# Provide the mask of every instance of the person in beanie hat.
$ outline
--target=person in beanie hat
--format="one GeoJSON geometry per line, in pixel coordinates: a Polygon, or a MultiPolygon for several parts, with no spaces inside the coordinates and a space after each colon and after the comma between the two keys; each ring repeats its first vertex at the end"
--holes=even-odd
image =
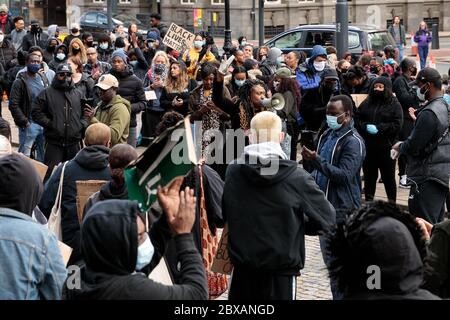
{"type": "Polygon", "coordinates": [[[396,201],[397,189],[395,177],[395,160],[391,158],[391,148],[393,144],[398,138],[403,122],[403,112],[400,104],[392,91],[392,82],[387,78],[382,76],[375,79],[373,82],[367,99],[360,104],[357,113],[357,121],[356,126],[359,132],[365,141],[367,152],[363,167],[364,175],[364,181],[365,201],[372,201],[374,198],[378,176],[378,170],[380,171],[382,180],[384,184],[387,196],[389,201],[395,203],[396,201]]]}
{"type": "Polygon", "coordinates": [[[157,51],[166,51],[166,46],[162,44],[162,40],[158,31],[159,30],[153,30],[155,31],[150,30],[147,34],[147,36],[145,42],[145,48],[143,49],[143,53],[146,60],[149,65],[151,65],[151,63],[157,51]]]}
{"type": "Polygon", "coordinates": [[[119,82],[117,93],[121,96],[120,97],[129,101],[131,105],[131,112],[130,125],[128,139],[128,144],[129,144],[135,147],[137,142],[137,125],[136,116],[145,109],[147,103],[142,81],[133,73],[132,67],[128,65],[128,57],[125,51],[121,49],[116,49],[111,56],[111,62],[112,68],[110,72],[119,82]]]}
{"type": "Polygon", "coordinates": [[[407,156],[407,171],[408,181],[411,185],[408,207],[411,214],[424,219],[433,224],[443,220],[443,206],[448,193],[448,186],[450,171],[450,137],[448,133],[450,108],[443,98],[442,93],[442,83],[440,73],[434,68],[425,68],[420,71],[412,84],[420,101],[425,102],[417,114],[417,118],[412,132],[406,141],[396,143],[392,148],[400,153],[407,156]]]}

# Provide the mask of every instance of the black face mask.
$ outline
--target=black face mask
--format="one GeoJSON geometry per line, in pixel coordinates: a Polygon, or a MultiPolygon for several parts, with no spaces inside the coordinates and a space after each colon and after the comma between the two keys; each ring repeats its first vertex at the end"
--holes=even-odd
{"type": "Polygon", "coordinates": [[[75,28],[73,29],[71,29],[71,31],[73,34],[78,33],[79,30],[75,28]]]}
{"type": "Polygon", "coordinates": [[[382,100],[384,97],[385,93],[384,89],[383,91],[373,90],[372,94],[373,98],[375,98],[377,100],[382,100]]]}
{"type": "Polygon", "coordinates": [[[378,74],[379,72],[379,68],[376,66],[370,66],[370,72],[373,74],[378,74]]]}
{"type": "Polygon", "coordinates": [[[31,26],[31,33],[35,34],[39,33],[40,28],[38,27],[40,26],[33,25],[35,26],[31,26]]]}
{"type": "Polygon", "coordinates": [[[49,46],[47,49],[47,51],[53,53],[55,50],[56,46],[49,46]]]}
{"type": "Polygon", "coordinates": [[[85,44],[86,47],[93,47],[93,41],[87,41],[85,44]]]}
{"type": "Polygon", "coordinates": [[[72,52],[76,54],[80,52],[81,50],[79,47],[78,49],[72,48],[72,52]]]}
{"type": "Polygon", "coordinates": [[[52,85],[54,88],[59,89],[67,90],[71,87],[72,83],[72,81],[71,77],[66,77],[62,80],[58,79],[58,78],[56,75],[53,80],[52,85]]]}

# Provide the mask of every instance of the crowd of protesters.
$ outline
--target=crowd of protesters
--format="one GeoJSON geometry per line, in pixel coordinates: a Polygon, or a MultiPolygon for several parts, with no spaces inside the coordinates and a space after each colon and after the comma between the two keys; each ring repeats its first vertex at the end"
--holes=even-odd
{"type": "MultiPolygon", "coordinates": [[[[397,47],[388,46],[373,56],[367,52],[358,57],[350,53],[338,57],[334,48],[315,44],[309,57],[303,52],[253,46],[244,35],[234,42],[231,51],[222,55],[209,32],[196,32],[192,47],[180,53],[162,44],[168,29],[158,14],[152,14],[148,34],[139,34],[136,25],[121,26],[96,38],[73,23],[64,38],[56,24],[44,31],[36,19],[26,26],[22,17],[10,17],[7,6],[0,6],[1,44],[0,76],[14,123],[0,119],[0,299],[214,299],[229,289],[229,300],[268,299],[295,299],[297,279],[306,262],[305,235],[319,235],[323,258],[329,272],[333,299],[446,299],[450,293],[450,227],[445,217],[450,175],[450,110],[445,79],[434,69],[416,66],[414,59],[403,57],[404,29],[396,18],[390,31],[396,35],[397,47]],[[186,117],[201,123],[200,162],[185,176],[157,189],[157,201],[144,213],[136,202],[129,201],[124,169],[139,156],[135,148],[146,147],[160,135],[186,117]],[[68,264],[81,267],[81,288],[73,288],[55,236],[44,226],[60,202],[62,241],[73,249],[68,264]],[[218,249],[219,230],[228,225],[228,250],[233,269],[232,279],[211,270],[211,261],[218,249]],[[77,212],[77,180],[103,180],[108,182],[88,200],[81,222],[77,212]],[[147,278],[162,259],[166,260],[174,285],[163,285],[147,278]],[[381,286],[375,291],[367,287],[367,266],[380,266],[381,286]],[[408,213],[397,208],[397,186],[410,189],[408,213]],[[380,172],[389,202],[373,202],[380,172]],[[42,182],[29,157],[48,166],[42,182]],[[16,153],[11,145],[11,125],[18,127],[19,146],[16,153]],[[217,157],[218,150],[224,150],[232,144],[232,162],[217,157]],[[213,132],[224,132],[232,128],[237,134],[218,142],[213,132]],[[353,95],[366,94],[366,99],[359,105],[353,95]],[[399,185],[395,176],[398,161],[399,185]]],[[[419,30],[416,37],[428,36],[419,30]]]]}

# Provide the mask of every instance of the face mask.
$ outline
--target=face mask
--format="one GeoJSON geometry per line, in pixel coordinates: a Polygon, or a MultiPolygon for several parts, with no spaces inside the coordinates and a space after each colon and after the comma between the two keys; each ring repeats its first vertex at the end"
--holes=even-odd
{"type": "Polygon", "coordinates": [[[0,35],[0,43],[2,43],[4,39],[4,35],[0,35]]]}
{"type": "Polygon", "coordinates": [[[243,86],[245,82],[245,80],[238,80],[236,79],[234,80],[236,85],[239,87],[243,86]]]}
{"type": "Polygon", "coordinates": [[[136,268],[134,268],[138,271],[141,270],[150,263],[153,257],[154,253],[154,247],[151,241],[149,236],[147,234],[147,237],[145,241],[138,248],[138,253],[137,257],[136,268]]]}
{"type": "Polygon", "coordinates": [[[426,101],[426,97],[425,95],[428,90],[428,89],[423,93],[421,92],[423,87],[421,88],[418,87],[416,90],[416,94],[420,102],[424,102],[426,101]]]}
{"type": "Polygon", "coordinates": [[[108,49],[108,45],[109,47],[108,43],[102,43],[98,46],[100,46],[100,48],[104,50],[108,49]]]}
{"type": "Polygon", "coordinates": [[[326,65],[326,61],[322,61],[320,62],[314,62],[313,65],[315,70],[319,72],[323,71],[324,70],[326,65]]]}
{"type": "Polygon", "coordinates": [[[276,90],[278,90],[278,88],[280,84],[280,82],[278,81],[273,81],[273,85],[276,90]]]}
{"type": "Polygon", "coordinates": [[[39,71],[40,67],[40,64],[28,64],[27,67],[27,71],[33,74],[35,74],[39,71]]]}
{"type": "Polygon", "coordinates": [[[379,71],[378,68],[379,67],[373,66],[370,67],[370,72],[373,74],[378,74],[379,71]]]}
{"type": "Polygon", "coordinates": [[[204,42],[202,41],[194,41],[194,47],[197,48],[201,48],[203,46],[204,42]]]}
{"type": "Polygon", "coordinates": [[[66,55],[63,53],[58,53],[56,56],[57,59],[62,61],[63,60],[65,59],[66,55]]]}
{"type": "Polygon", "coordinates": [[[285,57],[281,56],[277,58],[277,62],[280,63],[284,63],[284,58],[285,57]]]}
{"type": "Polygon", "coordinates": [[[35,34],[38,33],[39,29],[39,27],[37,26],[31,26],[31,32],[35,34]]]}
{"type": "Polygon", "coordinates": [[[78,33],[79,30],[75,28],[74,28],[72,29],[71,30],[71,31],[73,34],[78,33]]]}
{"type": "Polygon", "coordinates": [[[89,41],[87,42],[86,43],[86,47],[93,47],[93,41],[89,41]]]}
{"type": "Polygon", "coordinates": [[[75,54],[80,52],[82,50],[79,48],[72,48],[73,53],[75,53],[75,54]]]}
{"type": "Polygon", "coordinates": [[[378,90],[374,90],[373,93],[374,96],[378,98],[382,97],[384,94],[384,90],[382,91],[378,90]]]}
{"type": "Polygon", "coordinates": [[[134,69],[138,67],[138,63],[140,63],[136,60],[137,61],[130,61],[130,64],[134,69]]]}
{"type": "Polygon", "coordinates": [[[242,41],[241,44],[241,46],[246,46],[247,44],[247,42],[246,41],[242,41]]]}
{"type": "Polygon", "coordinates": [[[337,85],[333,83],[330,83],[324,82],[323,87],[330,92],[334,92],[336,89],[337,85]]]}
{"type": "Polygon", "coordinates": [[[337,130],[341,128],[342,127],[342,123],[338,123],[338,118],[345,114],[344,112],[343,114],[342,114],[338,116],[331,116],[327,115],[326,118],[329,129],[330,128],[333,130],[337,130]]]}

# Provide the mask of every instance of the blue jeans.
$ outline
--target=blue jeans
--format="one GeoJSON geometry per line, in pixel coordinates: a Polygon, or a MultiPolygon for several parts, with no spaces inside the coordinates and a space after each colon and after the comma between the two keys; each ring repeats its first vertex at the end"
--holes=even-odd
{"type": "Polygon", "coordinates": [[[43,128],[39,125],[31,121],[31,126],[23,128],[19,128],[19,147],[18,152],[30,157],[32,147],[34,142],[36,142],[36,160],[43,163],[44,161],[44,151],[45,139],[43,133],[43,128]]]}
{"type": "Polygon", "coordinates": [[[429,47],[427,46],[418,46],[418,53],[419,53],[421,69],[425,68],[426,64],[427,57],[428,55],[429,47]]]}
{"type": "Polygon", "coordinates": [[[404,52],[404,48],[403,44],[397,44],[397,48],[399,53],[398,60],[399,58],[399,63],[403,60],[404,52]]]}

